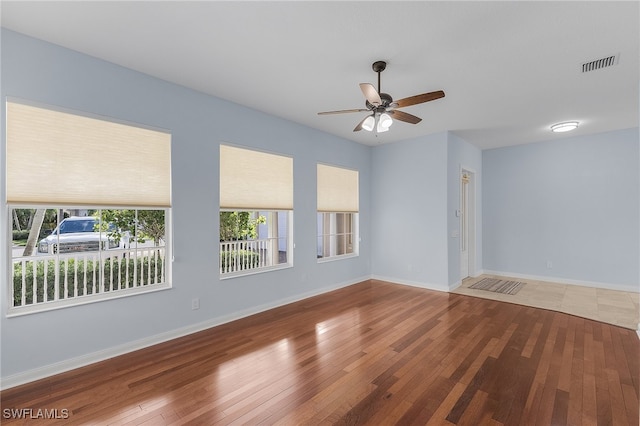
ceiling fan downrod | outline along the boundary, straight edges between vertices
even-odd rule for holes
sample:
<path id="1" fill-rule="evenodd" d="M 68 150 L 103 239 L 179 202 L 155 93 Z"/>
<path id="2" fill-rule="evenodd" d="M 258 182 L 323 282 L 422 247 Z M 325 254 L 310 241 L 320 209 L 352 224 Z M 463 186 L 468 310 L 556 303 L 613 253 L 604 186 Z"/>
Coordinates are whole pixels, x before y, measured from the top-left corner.
<path id="1" fill-rule="evenodd" d="M 381 72 L 385 70 L 387 65 L 385 61 L 377 61 L 372 64 L 372 68 L 378 75 L 378 93 L 382 93 L 381 90 Z"/>

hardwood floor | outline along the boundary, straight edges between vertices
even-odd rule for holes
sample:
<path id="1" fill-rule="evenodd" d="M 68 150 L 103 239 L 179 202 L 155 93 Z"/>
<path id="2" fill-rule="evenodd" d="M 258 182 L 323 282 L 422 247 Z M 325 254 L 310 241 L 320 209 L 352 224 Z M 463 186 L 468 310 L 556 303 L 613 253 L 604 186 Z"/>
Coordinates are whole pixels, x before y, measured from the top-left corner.
<path id="1" fill-rule="evenodd" d="M 371 280 L 93 365 L 1 392 L 3 424 L 21 424 L 29 421 L 7 419 L 11 409 L 32 409 L 25 414 L 37 417 L 42 409 L 66 419 L 51 420 L 50 424 L 247 424 L 314 425 L 318 424 L 549 425 L 638 425 L 640 372 L 640 343 L 635 331 L 566 314 L 536 308 L 456 294 L 441 293 Z M 38 424 L 49 424 L 42 420 L 31 420 Z"/>

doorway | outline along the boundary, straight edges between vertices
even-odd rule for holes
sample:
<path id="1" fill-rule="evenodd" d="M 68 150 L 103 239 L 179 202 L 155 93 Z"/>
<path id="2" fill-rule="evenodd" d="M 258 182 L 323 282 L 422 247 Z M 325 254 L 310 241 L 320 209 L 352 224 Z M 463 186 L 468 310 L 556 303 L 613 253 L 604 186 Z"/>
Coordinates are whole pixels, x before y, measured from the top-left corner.
<path id="1" fill-rule="evenodd" d="M 470 276 L 475 270 L 476 223 L 475 218 L 475 171 L 464 168 L 461 168 L 460 179 L 460 192 L 461 196 L 460 203 L 460 248 L 461 252 L 460 259 L 460 272 L 461 280 Z"/>

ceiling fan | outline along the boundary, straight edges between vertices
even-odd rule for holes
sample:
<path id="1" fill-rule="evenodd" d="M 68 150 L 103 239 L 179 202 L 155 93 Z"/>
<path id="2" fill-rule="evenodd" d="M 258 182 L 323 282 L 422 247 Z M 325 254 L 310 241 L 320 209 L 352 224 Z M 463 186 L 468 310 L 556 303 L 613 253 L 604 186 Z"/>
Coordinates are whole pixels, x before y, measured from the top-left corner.
<path id="1" fill-rule="evenodd" d="M 389 94 L 380 92 L 380 73 L 386 69 L 386 61 L 377 61 L 372 64 L 373 71 L 378 74 L 378 91 L 371 83 L 360 83 L 360 87 L 366 100 L 365 103 L 366 109 L 354 109 L 320 112 L 317 115 L 323 115 L 362 112 L 371 112 L 353 129 L 354 133 L 363 129 L 369 131 L 384 132 L 388 131 L 394 119 L 413 124 L 419 123 L 422 119 L 411 114 L 398 110 L 398 109 L 438 99 L 444 97 L 445 93 L 441 90 L 417 95 L 405 98 L 395 101 Z"/>

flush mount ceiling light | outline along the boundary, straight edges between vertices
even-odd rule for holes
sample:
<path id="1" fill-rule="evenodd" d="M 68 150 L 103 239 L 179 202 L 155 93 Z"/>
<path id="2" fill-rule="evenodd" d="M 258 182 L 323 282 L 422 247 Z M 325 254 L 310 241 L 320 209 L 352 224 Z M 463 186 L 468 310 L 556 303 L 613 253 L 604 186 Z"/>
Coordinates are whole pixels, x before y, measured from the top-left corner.
<path id="1" fill-rule="evenodd" d="M 577 128 L 579 124 L 577 121 L 571 121 L 567 122 L 564 122 L 555 124 L 551 126 L 551 130 L 556 133 L 561 132 L 567 132 L 573 130 Z"/>

